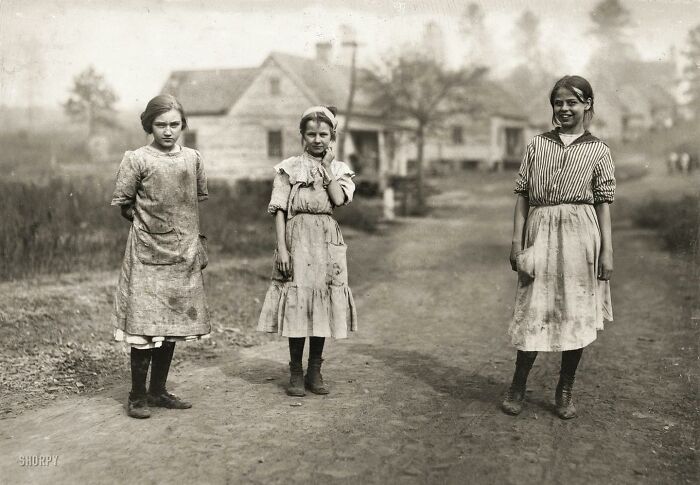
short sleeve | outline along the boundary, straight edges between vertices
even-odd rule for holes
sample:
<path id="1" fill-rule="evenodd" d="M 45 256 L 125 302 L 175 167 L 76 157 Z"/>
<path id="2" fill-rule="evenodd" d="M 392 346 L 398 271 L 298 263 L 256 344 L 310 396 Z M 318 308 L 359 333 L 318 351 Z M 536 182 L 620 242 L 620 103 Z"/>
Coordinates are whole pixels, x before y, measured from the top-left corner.
<path id="1" fill-rule="evenodd" d="M 111 201 L 111 205 L 120 206 L 133 204 L 135 201 L 137 188 L 141 181 L 142 174 L 139 159 L 132 151 L 126 151 L 122 160 L 117 174 L 114 193 Z"/>
<path id="2" fill-rule="evenodd" d="M 610 152 L 607 148 L 604 154 L 595 166 L 593 171 L 592 190 L 595 204 L 607 202 L 611 204 L 614 200 L 616 185 L 616 181 L 614 175 L 614 164 Z"/>
<path id="3" fill-rule="evenodd" d="M 514 192 L 527 198 L 529 193 L 529 176 L 531 163 L 534 153 L 534 147 L 531 142 L 526 148 L 519 170 L 515 185 Z"/>
<path id="4" fill-rule="evenodd" d="M 268 212 L 273 215 L 279 210 L 286 211 L 288 210 L 288 204 L 291 191 L 291 186 L 289 176 L 286 172 L 279 170 L 274 179 L 272 193 L 270 202 L 268 206 Z"/>
<path id="5" fill-rule="evenodd" d="M 197 156 L 196 163 L 197 194 L 198 200 L 200 201 L 207 200 L 209 195 L 208 193 L 207 180 L 206 174 L 204 168 L 204 164 L 201 155 L 199 151 L 195 151 Z"/>
<path id="6" fill-rule="evenodd" d="M 349 166 L 343 162 L 334 162 L 331 167 L 334 177 L 342 189 L 345 196 L 345 201 L 343 205 L 349 204 L 353 199 L 355 189 L 355 185 L 352 179 L 355 175 L 355 174 Z"/>

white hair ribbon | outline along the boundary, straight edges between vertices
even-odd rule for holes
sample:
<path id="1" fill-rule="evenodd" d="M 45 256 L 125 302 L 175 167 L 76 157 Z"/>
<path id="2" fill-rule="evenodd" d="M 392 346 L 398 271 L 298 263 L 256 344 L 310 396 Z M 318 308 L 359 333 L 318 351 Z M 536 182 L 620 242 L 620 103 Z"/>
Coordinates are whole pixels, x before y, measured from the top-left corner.
<path id="1" fill-rule="evenodd" d="M 330 110 L 323 106 L 313 106 L 304 111 L 302 115 L 302 119 L 308 115 L 314 113 L 323 113 L 332 123 L 334 131 L 337 127 L 337 122 L 336 118 Z"/>

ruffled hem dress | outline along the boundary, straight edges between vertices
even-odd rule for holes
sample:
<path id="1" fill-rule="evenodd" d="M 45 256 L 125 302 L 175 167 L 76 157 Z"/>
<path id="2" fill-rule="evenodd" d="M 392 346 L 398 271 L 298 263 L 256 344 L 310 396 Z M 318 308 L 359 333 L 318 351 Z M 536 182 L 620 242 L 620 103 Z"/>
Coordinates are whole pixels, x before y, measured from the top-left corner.
<path id="1" fill-rule="evenodd" d="M 326 174 L 320 160 L 304 152 L 303 155 L 286 159 L 273 168 L 276 172 L 268 212 L 273 215 L 279 210 L 286 211 L 286 241 L 291 260 L 292 273 L 289 279 L 285 278 L 273 262 L 271 282 L 265 297 L 258 323 L 257 330 L 277 334 L 284 337 L 304 337 L 308 336 L 346 338 L 349 331 L 357 331 L 357 316 L 353 296 L 348 283 L 346 256 L 347 249 L 338 224 L 332 216 L 333 205 L 323 184 L 324 175 L 331 176 L 339 183 L 345 195 L 345 205 L 352 201 L 355 186 L 352 180 L 354 173 L 344 162 L 333 161 L 331 165 L 332 174 Z"/>
<path id="2" fill-rule="evenodd" d="M 522 249 L 516 256 L 518 278 L 513 319 L 508 330 L 512 344 L 520 351 L 564 351 L 582 348 L 594 341 L 605 323 L 613 320 L 610 286 L 609 282 L 596 279 L 601 243 L 600 229 L 594 204 L 613 201 L 615 189 L 614 166 L 608 147 L 601 141 L 587 132 L 567 146 L 563 143 L 556 130 L 535 137 L 528 147 L 521 166 L 515 192 L 527 198 L 530 206 L 526 224 Z"/>
<path id="3" fill-rule="evenodd" d="M 208 261 L 199 226 L 198 202 L 208 198 L 206 175 L 199 152 L 185 147 L 176 152 L 163 153 L 149 146 L 125 153 L 118 172 L 112 205 L 132 205 L 134 210 L 134 218 L 130 228 L 115 297 L 113 326 L 115 340 L 141 349 L 161 347 L 163 341 L 185 341 L 198 339 L 210 333 L 209 314 L 205 297 L 202 271 Z"/>

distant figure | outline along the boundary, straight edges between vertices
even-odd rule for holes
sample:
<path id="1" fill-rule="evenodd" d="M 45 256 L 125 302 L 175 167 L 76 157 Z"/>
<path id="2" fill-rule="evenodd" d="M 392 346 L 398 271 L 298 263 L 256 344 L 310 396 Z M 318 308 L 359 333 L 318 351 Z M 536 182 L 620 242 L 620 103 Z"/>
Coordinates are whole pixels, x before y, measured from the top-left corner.
<path id="1" fill-rule="evenodd" d="M 686 174 L 689 173 L 690 167 L 691 158 L 689 153 L 688 152 L 684 152 L 680 154 L 678 165 L 679 163 L 679 169 L 680 173 Z"/>
<path id="2" fill-rule="evenodd" d="M 198 151 L 178 145 L 177 141 L 187 125 L 185 113 L 177 99 L 169 95 L 161 95 L 151 99 L 141 117 L 142 128 L 154 137 L 151 144 L 125 153 L 118 172 L 112 204 L 120 206 L 122 216 L 131 222 L 124 258 L 115 298 L 116 329 L 114 338 L 131 346 L 132 386 L 127 405 L 128 416 L 147 419 L 150 415 L 149 406 L 186 410 L 192 406 L 166 390 L 166 383 L 176 341 L 193 340 L 211 332 L 204 290 L 202 272 L 208 261 L 200 234 L 198 204 L 208 197 L 207 182 L 201 157 Z M 146 380 L 149 364 L 151 368 L 150 386 L 146 391 Z"/>
<path id="3" fill-rule="evenodd" d="M 667 170 L 669 174 L 671 174 L 675 172 L 678 167 L 679 156 L 677 152 L 675 151 L 671 151 L 667 159 Z"/>
<path id="4" fill-rule="evenodd" d="M 528 146 L 521 165 L 515 188 L 516 198 L 510 263 L 518 278 L 514 316 L 509 328 L 512 344 L 517 348 L 516 367 L 510 388 L 501 406 L 505 413 L 516 415 L 522 411 L 528 375 L 539 351 L 562 352 L 560 373 L 555 395 L 556 411 L 560 418 L 569 419 L 577 416 L 572 394 L 575 375 L 584 347 L 595 340 L 605 321 L 613 321 L 609 281 L 613 268 L 609 203 L 613 202 L 615 190 L 614 166 L 608 146 L 587 130 L 594 111 L 593 91 L 587 80 L 578 76 L 566 76 L 556 82 L 550 94 L 555 130 L 534 137 Z"/>
<path id="5" fill-rule="evenodd" d="M 276 172 L 268 212 L 275 217 L 277 246 L 271 284 L 267 292 L 258 323 L 258 330 L 275 333 L 288 338 L 290 357 L 290 380 L 287 394 L 291 396 L 305 396 L 305 388 L 314 394 L 328 394 L 329 390 L 321 376 L 322 354 L 326 337 L 344 338 L 357 328 L 357 318 L 353 296 L 348 284 L 345 244 L 338 224 L 332 216 L 334 208 L 352 202 L 355 186 L 352 180 L 355 174 L 345 163 L 336 160 L 331 143 L 335 141 L 337 125 L 335 107 L 314 106 L 303 112 L 299 126 L 303 150 L 302 155 L 289 158 L 274 166 Z M 304 377 L 302 361 L 306 336 L 310 340 L 307 373 Z"/>

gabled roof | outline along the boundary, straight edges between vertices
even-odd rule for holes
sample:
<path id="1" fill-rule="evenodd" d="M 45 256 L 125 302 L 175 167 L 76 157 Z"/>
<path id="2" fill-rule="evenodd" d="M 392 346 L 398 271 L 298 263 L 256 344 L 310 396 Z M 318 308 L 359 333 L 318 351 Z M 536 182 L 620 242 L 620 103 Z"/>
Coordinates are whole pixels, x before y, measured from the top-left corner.
<path id="1" fill-rule="evenodd" d="M 237 69 L 224 69 L 173 71 L 163 88 L 162 93 L 172 94 L 178 98 L 189 115 L 214 115 L 227 113 L 235 104 L 249 86 L 260 71 L 260 68 L 241 68 Z"/>
<path id="2" fill-rule="evenodd" d="M 351 70 L 349 66 L 339 64 L 325 63 L 318 60 L 279 52 L 272 52 L 268 57 L 263 65 L 269 62 L 275 62 L 293 79 L 299 83 L 301 89 L 305 90 L 306 94 L 318 104 L 336 106 L 341 114 L 346 109 L 350 91 Z M 381 116 L 380 112 L 372 107 L 369 95 L 363 91 L 361 87 L 364 70 L 359 67 L 356 74 L 357 87 L 353 103 L 353 113 L 371 116 Z"/>
<path id="3" fill-rule="evenodd" d="M 522 103 L 512 92 L 507 89 L 497 80 L 485 79 L 472 88 L 469 98 L 477 107 L 477 114 L 489 116 L 497 116 L 521 119 L 528 119 L 529 115 Z"/>
<path id="4" fill-rule="evenodd" d="M 279 52 L 272 52 L 260 67 L 250 68 L 177 71 L 172 72 L 161 92 L 175 95 L 180 100 L 189 115 L 224 115 L 232 108 L 264 68 L 270 63 L 275 63 L 283 70 L 302 92 L 317 104 L 336 106 L 341 114 L 346 110 L 350 89 L 350 66 L 322 62 L 318 60 Z M 480 115 L 496 115 L 514 118 L 527 118 L 526 111 L 520 102 L 498 82 L 493 80 L 485 80 L 473 89 L 473 98 L 480 106 Z M 383 114 L 374 107 L 370 94 L 362 90 L 362 79 L 368 72 L 360 68 L 357 72 L 357 86 L 353 106 L 353 114 L 379 118 Z"/>
<path id="5" fill-rule="evenodd" d="M 260 67 L 252 68 L 197 70 L 181 70 L 172 72 L 161 92 L 172 94 L 180 100 L 188 114 L 197 115 L 222 115 L 228 113 L 266 65 L 270 63 L 276 63 L 297 85 L 310 99 L 319 104 L 336 106 L 341 113 L 346 109 L 350 89 L 350 66 L 320 62 L 316 59 L 307 58 L 279 52 L 272 52 Z M 354 100 L 354 113 L 372 116 L 382 115 L 376 109 L 372 109 L 369 96 L 358 88 Z M 358 69 L 357 81 L 360 86 L 363 73 L 363 69 Z"/>

